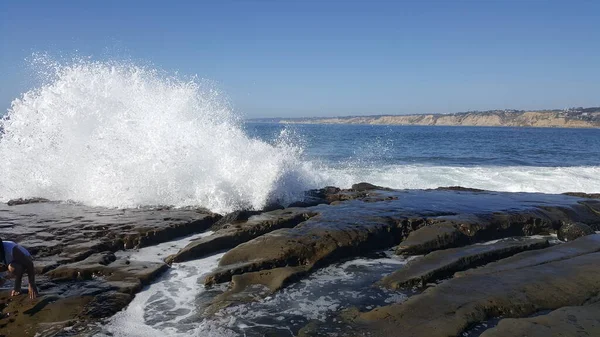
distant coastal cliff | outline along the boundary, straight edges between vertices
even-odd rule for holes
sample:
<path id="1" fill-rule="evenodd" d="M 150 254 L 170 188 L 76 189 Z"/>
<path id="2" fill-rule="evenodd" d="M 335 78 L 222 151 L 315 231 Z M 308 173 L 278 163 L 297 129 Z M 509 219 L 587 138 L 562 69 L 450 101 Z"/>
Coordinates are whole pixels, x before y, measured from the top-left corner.
<path id="1" fill-rule="evenodd" d="M 600 128 L 600 107 L 596 108 L 577 108 L 565 110 L 528 111 L 510 110 L 478 111 L 449 114 L 430 114 L 396 115 L 356 116 L 321 118 L 284 118 L 254 119 L 249 122 L 270 122 L 300 124 L 361 124 L 384 125 L 406 125 L 471 126 L 494 126 L 517 127 L 546 127 L 569 128 Z"/>

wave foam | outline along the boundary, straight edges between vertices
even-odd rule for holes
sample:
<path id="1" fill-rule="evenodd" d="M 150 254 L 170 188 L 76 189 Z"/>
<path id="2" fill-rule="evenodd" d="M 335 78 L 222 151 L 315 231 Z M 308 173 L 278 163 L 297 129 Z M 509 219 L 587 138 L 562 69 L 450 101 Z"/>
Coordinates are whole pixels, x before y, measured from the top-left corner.
<path id="1" fill-rule="evenodd" d="M 203 206 L 222 213 L 239 208 L 261 208 L 271 199 L 285 199 L 296 193 L 320 185 L 311 177 L 309 163 L 301 162 L 302 148 L 285 141 L 285 132 L 275 145 L 249 138 L 244 132 L 238 119 L 220 93 L 208 84 L 193 79 L 188 81 L 162 75 L 156 70 L 125 63 L 78 60 L 65 65 L 39 57 L 36 64 L 53 75 L 47 84 L 25 93 L 21 99 L 14 100 L 5 118 L 0 121 L 0 130 L 4 129 L 0 145 L 0 201 L 21 197 L 43 197 L 55 200 L 72 200 L 94 206 L 131 207 L 147 205 Z"/>
<path id="2" fill-rule="evenodd" d="M 480 166 L 468 167 L 446 166 L 402 165 L 380 165 L 382 166 L 362 167 L 330 168 L 320 173 L 333 181 L 336 186 L 348 186 L 359 181 L 367 181 L 374 184 L 387 187 L 401 189 L 423 189 L 436 188 L 442 186 L 461 186 L 495 191 L 510 192 L 527 192 L 550 193 L 578 192 L 595 193 L 600 192 L 600 166 L 564 167 L 495 166 Z"/>
<path id="3" fill-rule="evenodd" d="M 35 62 L 40 74 L 50 76 L 45 85 L 30 91 L 14 101 L 6 116 L 0 122 L 0 203 L 16 198 L 42 197 L 54 200 L 71 200 L 93 206 L 128 207 L 152 205 L 203 206 L 217 212 L 227 212 L 242 208 L 261 208 L 271 201 L 287 202 L 296 199 L 307 189 L 333 185 L 345 188 L 361 181 L 398 189 L 419 189 L 455 185 L 499 191 L 558 193 L 569 191 L 600 192 L 600 166 L 569 167 L 380 165 L 366 160 L 372 151 L 367 151 L 351 163 L 331 163 L 324 165 L 317 161 L 306 161 L 302 142 L 285 128 L 272 143 L 249 137 L 244 131 L 242 124 L 220 92 L 206 82 L 166 76 L 157 70 L 128 63 L 77 60 L 64 65 L 38 56 Z M 335 144 L 330 146 L 324 152 L 336 152 Z"/>

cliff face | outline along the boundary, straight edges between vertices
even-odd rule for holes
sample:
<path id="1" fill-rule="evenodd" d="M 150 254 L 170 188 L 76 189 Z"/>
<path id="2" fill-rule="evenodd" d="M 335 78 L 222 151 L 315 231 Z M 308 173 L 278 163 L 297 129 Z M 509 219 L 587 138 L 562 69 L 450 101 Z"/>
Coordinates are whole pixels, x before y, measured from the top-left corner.
<path id="1" fill-rule="evenodd" d="M 600 128 L 600 112 L 573 114 L 551 111 L 509 112 L 500 112 L 476 112 L 452 114 L 399 115 L 389 116 L 371 116 L 324 118 L 310 119 L 281 119 L 280 123 L 326 124 L 362 124 L 385 125 L 430 125 L 453 126 L 496 126 L 519 127 L 548 127 L 571 128 Z"/>

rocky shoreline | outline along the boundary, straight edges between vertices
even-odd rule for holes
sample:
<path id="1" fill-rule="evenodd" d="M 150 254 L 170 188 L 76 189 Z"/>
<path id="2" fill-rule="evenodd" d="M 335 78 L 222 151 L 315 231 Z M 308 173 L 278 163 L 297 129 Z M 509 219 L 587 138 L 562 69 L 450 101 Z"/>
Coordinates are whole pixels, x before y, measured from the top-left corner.
<path id="1" fill-rule="evenodd" d="M 460 336 L 481 323 L 494 319 L 500 323 L 483 328 L 481 336 L 523 335 L 549 336 L 556 332 L 594 335 L 599 333 L 598 306 L 600 299 L 600 233 L 600 201 L 597 196 L 577 193 L 559 195 L 493 192 L 454 187 L 431 190 L 391 190 L 361 182 L 346 190 L 330 187 L 308 192 L 305 200 L 285 208 L 275 205 L 264 211 L 240 211 L 222 216 L 203 209 L 144 208 L 119 210 L 52 202 L 43 199 L 17 200 L 0 206 L 0 237 L 20 242 L 35 256 L 40 297 L 33 301 L 23 296 L 9 298 L 10 284 L 5 284 L 0 295 L 0 336 L 86 336 L 98 333 L 98 324 L 126 307 L 143 287 L 154 282 L 174 265 L 224 252 L 216 268 L 202 277 L 205 287 L 217 289 L 199 305 L 203 309 L 198 320 L 210 319 L 224 310 L 263 300 L 333 264 L 390 250 L 394 255 L 416 257 L 356 292 L 381 291 L 408 299 L 371 306 L 345 304 L 330 311 L 328 320 L 309 320 L 286 330 L 285 334 L 269 332 L 263 334 L 309 336 Z M 204 232 L 172 255 L 167 250 L 156 262 L 131 259 L 125 253 L 140 248 L 167 244 L 175 239 Z"/>

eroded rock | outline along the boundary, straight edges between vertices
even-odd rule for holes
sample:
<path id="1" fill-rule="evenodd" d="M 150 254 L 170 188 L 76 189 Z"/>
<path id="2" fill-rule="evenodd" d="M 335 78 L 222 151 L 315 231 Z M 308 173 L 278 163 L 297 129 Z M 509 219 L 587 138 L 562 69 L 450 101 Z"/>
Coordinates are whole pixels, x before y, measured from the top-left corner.
<path id="1" fill-rule="evenodd" d="M 221 309 L 231 305 L 254 301 L 260 298 L 270 295 L 281 289 L 286 285 L 306 274 L 310 270 L 310 266 L 296 266 L 294 267 L 283 267 L 246 273 L 238 275 L 233 275 L 230 289 L 214 298 L 209 307 L 205 310 L 205 314 L 211 315 Z"/>
<path id="2" fill-rule="evenodd" d="M 8 201 L 7 204 L 9 206 L 21 205 L 25 204 L 38 203 L 49 202 L 50 200 L 43 198 L 31 198 L 27 199 L 19 198 L 17 199 L 13 199 Z"/>
<path id="3" fill-rule="evenodd" d="M 34 264 L 38 273 L 36 280 L 40 293 L 38 300 L 29 300 L 24 288 L 23 295 L 8 297 L 9 291 L 0 292 L 0 335 L 15 336 L 52 336 L 68 327 L 70 332 L 75 335 L 87 329 L 90 321 L 110 316 L 125 307 L 142 287 L 152 281 L 168 268 L 165 263 L 130 261 L 117 258 L 113 252 L 125 248 L 142 247 L 168 241 L 180 236 L 201 232 L 210 227 L 220 216 L 203 210 L 162 208 L 148 209 L 130 209 L 124 210 L 88 207 L 74 204 L 48 203 L 40 201 L 33 203 L 15 202 L 13 206 L 0 205 L 0 236 L 5 240 L 13 240 L 27 248 L 34 256 Z"/>
<path id="4" fill-rule="evenodd" d="M 233 275 L 287 266 L 306 266 L 310 269 L 316 265 L 390 246 L 401 239 L 398 224 L 384 219 L 376 219 L 358 224 L 351 219 L 343 218 L 331 222 L 317 215 L 292 229 L 281 229 L 271 232 L 240 245 L 226 253 L 220 260 L 220 268 L 207 277 L 205 283 L 210 284 L 229 281 Z"/>
<path id="5" fill-rule="evenodd" d="M 65 328 L 75 325 L 82 312 L 92 300 L 93 296 L 82 296 L 63 298 L 51 295 L 38 297 L 36 300 L 31 300 L 25 296 L 11 297 L 8 291 L 0 293 L 0 305 L 2 308 L 2 314 L 0 317 L 0 334 L 7 336 L 16 336 L 29 337 L 38 336 L 42 331 L 44 336 L 52 336 L 59 332 Z"/>
<path id="6" fill-rule="evenodd" d="M 376 190 L 382 190 L 387 189 L 380 186 L 378 186 L 365 182 L 360 182 L 362 183 L 353 184 L 351 188 L 351 190 L 359 192 L 363 191 Z"/>
<path id="7" fill-rule="evenodd" d="M 507 193 L 436 190 L 415 192 L 411 191 L 387 191 L 373 190 L 360 199 L 334 203 L 308 208 L 320 214 L 294 227 L 276 230 L 239 245 L 228 252 L 221 258 L 218 268 L 204 279 L 207 285 L 230 281 L 238 275 L 248 275 L 243 288 L 247 289 L 253 285 L 278 284 L 276 273 L 263 273 L 261 278 L 255 278 L 255 273 L 291 267 L 300 267 L 302 271 L 292 277 L 299 277 L 333 262 L 385 248 L 401 243 L 399 251 L 414 254 L 422 254 L 441 249 L 512 236 L 552 233 L 564 219 L 594 219 L 599 217 L 578 199 L 573 197 Z M 245 293 L 236 290 L 229 294 Z"/>
<path id="8" fill-rule="evenodd" d="M 569 222 L 562 225 L 559 229 L 557 233 L 559 240 L 566 241 L 572 241 L 580 237 L 593 234 L 596 232 L 592 228 L 585 224 L 581 223 L 575 223 Z"/>
<path id="9" fill-rule="evenodd" d="M 277 229 L 286 228 L 291 228 L 317 214 L 302 208 L 287 208 L 287 209 L 268 212 L 250 217 L 245 221 L 238 221 L 224 225 L 221 228 L 211 235 L 192 242 L 176 254 L 167 258 L 167 263 L 181 262 L 199 258 L 223 250 L 232 248 L 240 244 Z"/>
<path id="10" fill-rule="evenodd" d="M 468 244 L 470 242 L 470 238 L 460 230 L 458 226 L 454 223 L 449 222 L 445 222 L 423 227 L 409 234 L 406 240 L 403 241 L 396 249 L 396 254 L 416 255 L 425 254 L 432 251 L 460 246 Z"/>
<path id="11" fill-rule="evenodd" d="M 514 236 L 548 235 L 556 232 L 563 220 L 572 217 L 565 212 L 572 212 L 571 209 L 554 208 L 540 209 L 535 208 L 518 212 L 496 212 L 489 214 L 466 214 L 443 216 L 437 218 L 437 222 L 429 226 L 424 226 L 411 233 L 396 249 L 397 254 L 410 255 L 419 255 L 428 253 L 432 251 L 463 246 L 472 243 L 481 242 Z M 581 212 L 582 215 L 590 212 Z"/>
<path id="12" fill-rule="evenodd" d="M 475 267 L 513 255 L 523 251 L 545 248 L 549 246 L 548 240 L 542 239 L 509 239 L 489 244 L 480 244 L 457 248 L 440 250 L 435 251 L 415 260 L 410 261 L 406 266 L 382 279 L 378 285 L 393 289 L 411 286 L 424 286 L 428 283 L 452 275 L 456 272 Z"/>
<path id="13" fill-rule="evenodd" d="M 553 337 L 576 336 L 586 337 L 590 336 L 600 336 L 600 301 L 589 305 L 565 307 L 558 309 L 547 314 L 528 318 L 521 318 L 517 319 L 511 318 L 502 319 L 497 326 L 484 332 L 480 337 L 528 336 L 526 337 Z"/>
<path id="14" fill-rule="evenodd" d="M 460 277 L 472 275 L 489 274 L 497 273 L 508 270 L 526 268 L 555 261 L 566 260 L 582 255 L 600 252 L 600 234 L 594 234 L 577 239 L 573 241 L 553 246 L 542 250 L 538 250 L 523 252 L 496 262 L 490 263 L 482 267 L 474 269 L 470 269 L 465 271 L 456 273 L 454 277 Z"/>
<path id="15" fill-rule="evenodd" d="M 592 193 L 574 192 L 565 192 L 564 195 L 566 195 L 584 198 L 595 199 L 600 199 L 600 193 Z"/>
<path id="16" fill-rule="evenodd" d="M 531 315 L 538 311 L 582 304 L 600 292 L 600 275 L 597 271 L 597 266 L 600 261 L 600 253 L 594 253 L 526 268 L 506 270 L 501 273 L 476 275 L 451 279 L 418 295 L 414 296 L 403 303 L 378 308 L 371 311 L 358 314 L 352 324 L 360 332 L 368 332 L 369 336 L 426 336 L 430 337 L 458 335 L 471 325 L 497 316 L 510 317 L 523 317 Z"/>
<path id="17" fill-rule="evenodd" d="M 232 280 L 230 289 L 212 300 L 200 303 L 202 309 L 210 302 L 209 312 L 232 304 L 253 301 L 279 290 L 316 269 L 347 258 L 365 255 L 400 244 L 422 253 L 510 236 L 555 233 L 561 221 L 582 222 L 594 226 L 600 224 L 600 201 L 561 195 L 528 194 L 460 190 L 393 191 L 365 185 L 352 190 L 329 188 L 312 191 L 305 204 L 317 205 L 296 212 L 290 209 L 259 214 L 233 214 L 213 228 L 217 232 L 190 244 L 196 251 L 179 255 L 183 260 L 232 248 L 221 260 L 219 269 L 206 279 L 207 284 Z M 25 303 L 15 304 L 16 310 L 30 316 L 31 325 L 23 331 L 57 331 L 69 325 L 70 333 L 78 334 L 85 324 L 113 314 L 129 303 L 136 292 L 167 268 L 163 263 L 144 263 L 125 260 L 117 250 L 150 245 L 171 240 L 175 237 L 200 232 L 212 226 L 221 217 L 198 210 L 173 208 L 120 210 L 51 203 L 38 203 L 12 206 L 0 205 L 0 236 L 17 241 L 25 246 L 36 256 L 36 268 L 44 275 L 38 275 L 41 297 L 28 308 Z M 399 309 L 398 305 L 386 306 L 382 315 L 351 311 L 342 318 L 354 327 L 382 335 L 423 327 L 423 332 L 437 331 L 456 332 L 455 324 L 468 325 L 492 315 L 525 315 L 541 308 L 576 304 L 599 284 L 590 261 L 594 234 L 562 245 L 588 242 L 570 252 L 547 249 L 518 254 L 474 270 L 479 271 L 496 264 L 500 271 L 460 277 L 455 277 L 410 299 L 409 309 Z M 556 258 L 524 255 L 510 267 L 501 264 L 522 254 L 543 251 L 551 252 Z M 0 335 L 6 332 L 15 321 L 0 320 Z M 64 308 L 65 316 L 53 316 L 45 308 L 55 309 Z M 216 287 L 203 294 L 209 297 L 221 292 L 223 288 Z M 556 293 L 558 299 L 543 299 L 541 293 Z M 542 280 L 554 280 L 544 285 Z"/>

